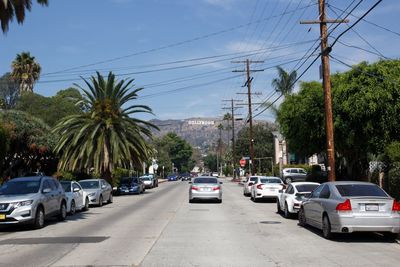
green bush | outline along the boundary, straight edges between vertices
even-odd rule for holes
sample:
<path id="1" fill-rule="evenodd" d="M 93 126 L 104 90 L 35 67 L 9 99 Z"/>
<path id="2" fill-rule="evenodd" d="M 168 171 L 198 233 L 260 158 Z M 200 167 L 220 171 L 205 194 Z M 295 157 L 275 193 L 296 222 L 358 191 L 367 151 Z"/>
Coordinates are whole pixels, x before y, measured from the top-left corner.
<path id="1" fill-rule="evenodd" d="M 310 169 L 307 173 L 306 181 L 311 182 L 323 183 L 328 181 L 327 173 L 323 171 L 320 165 L 312 165 L 311 167 L 310 165 Z"/>
<path id="2" fill-rule="evenodd" d="M 114 169 L 112 174 L 113 178 L 113 181 L 114 185 L 112 186 L 119 186 L 121 178 L 129 176 L 129 170 L 127 169 L 117 167 L 117 168 Z"/>
<path id="3" fill-rule="evenodd" d="M 226 165 L 223 169 L 223 174 L 226 176 L 232 176 L 233 174 L 233 170 L 232 166 L 228 165 Z"/>
<path id="4" fill-rule="evenodd" d="M 389 178 L 388 182 L 389 184 L 389 188 L 388 192 L 390 195 L 398 200 L 400 200 L 400 162 L 395 162 L 397 163 L 394 163 L 392 168 L 389 171 Z"/>

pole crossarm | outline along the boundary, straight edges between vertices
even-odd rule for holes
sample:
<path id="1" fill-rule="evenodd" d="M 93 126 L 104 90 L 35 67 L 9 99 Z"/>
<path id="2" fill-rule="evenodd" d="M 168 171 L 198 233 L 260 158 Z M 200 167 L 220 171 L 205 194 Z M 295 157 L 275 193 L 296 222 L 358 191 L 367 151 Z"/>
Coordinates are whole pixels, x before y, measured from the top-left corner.
<path id="1" fill-rule="evenodd" d="M 330 23 L 347 23 L 350 21 L 347 19 L 325 19 L 324 21 L 312 20 L 306 20 L 300 21 L 300 24 L 313 24 Z"/>

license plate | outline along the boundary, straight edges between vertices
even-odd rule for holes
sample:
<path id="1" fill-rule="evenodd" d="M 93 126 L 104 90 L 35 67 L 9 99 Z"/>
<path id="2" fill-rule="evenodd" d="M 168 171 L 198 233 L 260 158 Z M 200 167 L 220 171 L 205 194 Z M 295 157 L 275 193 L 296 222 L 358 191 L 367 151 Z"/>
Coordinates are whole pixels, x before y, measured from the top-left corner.
<path id="1" fill-rule="evenodd" d="M 377 204 L 366 204 L 365 206 L 365 210 L 368 211 L 379 211 L 379 205 Z"/>
<path id="2" fill-rule="evenodd" d="M 0 214 L 0 220 L 5 220 L 6 219 L 6 215 L 4 214 Z"/>
<path id="3" fill-rule="evenodd" d="M 211 188 L 202 188 L 202 191 L 206 191 L 207 192 L 211 191 Z"/>

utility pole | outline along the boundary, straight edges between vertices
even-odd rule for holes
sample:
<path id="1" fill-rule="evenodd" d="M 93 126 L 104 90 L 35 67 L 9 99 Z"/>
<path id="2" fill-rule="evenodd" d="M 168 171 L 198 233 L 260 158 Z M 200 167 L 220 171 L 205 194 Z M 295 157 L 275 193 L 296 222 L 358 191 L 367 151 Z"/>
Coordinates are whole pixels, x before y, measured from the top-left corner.
<path id="1" fill-rule="evenodd" d="M 245 60 L 247 61 L 232 61 L 232 63 L 245 63 L 246 65 L 246 70 L 235 70 L 232 72 L 246 72 L 247 80 L 244 86 L 248 85 L 247 86 L 248 90 L 247 94 L 248 94 L 249 124 L 250 154 L 251 174 L 253 175 L 255 174 L 254 153 L 254 146 L 253 131 L 253 127 L 252 110 L 251 83 L 253 79 L 250 75 L 251 72 L 255 72 L 264 71 L 262 70 L 251 70 L 250 68 L 250 64 L 253 63 L 264 63 L 264 61 L 252 61 L 248 59 Z"/>
<path id="2" fill-rule="evenodd" d="M 321 55 L 323 78 L 324 98 L 325 110 L 326 130 L 327 152 L 329 165 L 328 168 L 328 181 L 336 181 L 335 168 L 335 159 L 334 140 L 333 117 L 332 106 L 331 91 L 330 70 L 329 53 L 331 52 L 332 48 L 328 46 L 328 42 L 327 23 L 347 23 L 349 20 L 336 20 L 326 19 L 325 0 L 319 0 L 319 21 L 300 21 L 301 24 L 320 24 L 321 51 Z"/>
<path id="3" fill-rule="evenodd" d="M 233 178 L 236 179 L 236 161 L 235 142 L 235 110 L 241 107 L 235 107 L 234 104 L 236 102 L 240 102 L 243 100 L 239 100 L 231 99 L 229 100 L 221 100 L 224 101 L 230 101 L 231 103 L 231 112 L 232 130 L 232 151 L 233 169 Z M 225 109 L 230 109 L 228 108 L 222 108 Z"/>

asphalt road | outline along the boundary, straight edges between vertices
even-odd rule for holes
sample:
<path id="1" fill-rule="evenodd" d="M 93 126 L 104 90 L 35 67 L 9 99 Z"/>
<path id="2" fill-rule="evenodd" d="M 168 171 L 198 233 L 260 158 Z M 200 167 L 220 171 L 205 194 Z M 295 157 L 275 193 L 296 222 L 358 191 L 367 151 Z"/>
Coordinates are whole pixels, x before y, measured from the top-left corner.
<path id="1" fill-rule="evenodd" d="M 398 266 L 400 262 L 400 245 L 375 234 L 359 234 L 340 237 L 333 241 L 323 239 L 318 230 L 299 227 L 295 219 L 287 220 L 276 213 L 276 204 L 272 202 L 254 203 L 242 195 L 242 188 L 235 183 L 224 182 L 223 203 L 188 203 L 188 182 L 168 182 L 139 196 L 124 196 L 114 198 L 114 203 L 100 208 L 93 208 L 86 212 L 79 213 L 64 222 L 51 221 L 43 230 L 30 230 L 25 227 L 0 228 L 0 266 L 171 266 Z"/>

